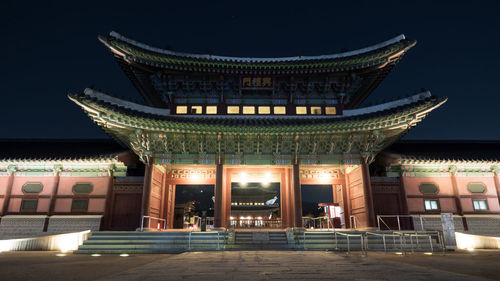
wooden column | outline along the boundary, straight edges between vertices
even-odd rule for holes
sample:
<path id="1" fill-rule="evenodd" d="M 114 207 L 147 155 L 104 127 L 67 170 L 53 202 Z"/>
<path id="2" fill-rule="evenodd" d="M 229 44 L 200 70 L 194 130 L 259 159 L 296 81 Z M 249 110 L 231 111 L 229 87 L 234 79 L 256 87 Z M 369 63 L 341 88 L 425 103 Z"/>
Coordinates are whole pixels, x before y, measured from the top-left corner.
<path id="1" fill-rule="evenodd" d="M 292 177 L 293 185 L 294 209 L 294 217 L 295 215 L 294 227 L 303 227 L 302 220 L 302 201 L 301 194 L 300 173 L 300 168 L 298 163 L 293 164 L 293 173 Z"/>
<path id="2" fill-rule="evenodd" d="M 497 197 L 500 204 L 500 171 L 496 171 L 494 174 L 494 181 L 496 189 L 497 195 Z"/>
<path id="3" fill-rule="evenodd" d="M 458 185 L 456 179 L 455 172 L 451 171 L 450 173 L 452 184 L 457 212 L 462 218 L 462 221 L 464 229 L 466 232 L 468 229 L 468 227 L 466 219 L 463 215 L 463 210 L 462 206 L 458 189 Z"/>
<path id="4" fill-rule="evenodd" d="M 224 210 L 223 201 L 223 166 L 220 162 L 216 166 L 216 181 L 214 194 L 215 198 L 214 207 L 214 228 L 221 228 L 225 226 L 223 221 Z"/>
<path id="5" fill-rule="evenodd" d="M 2 215 L 6 215 L 7 214 L 10 202 L 10 198 L 12 190 L 15 175 L 15 171 L 11 171 L 9 177 L 6 189 L 4 200 L 4 204 L 2 210 Z"/>
<path id="6" fill-rule="evenodd" d="M 373 200 L 373 193 L 372 193 L 370 177 L 368 164 L 365 163 L 361 165 L 363 180 L 363 186 L 365 203 L 368 220 L 368 227 L 372 227 L 376 225 L 375 218 Z"/>
<path id="7" fill-rule="evenodd" d="M 145 172 L 143 190 L 142 198 L 141 211 L 141 221 L 143 216 L 145 216 L 149 215 L 149 203 L 150 195 L 151 181 L 153 166 L 150 160 L 146 163 Z"/>
<path id="8" fill-rule="evenodd" d="M 54 182 L 51 194 L 49 209 L 47 215 L 53 215 L 55 207 L 56 199 L 58 191 L 59 184 L 60 178 L 60 172 L 58 171 L 56 171 L 54 177 Z"/>
<path id="9" fill-rule="evenodd" d="M 342 175 L 341 181 L 342 189 L 342 194 L 344 218 L 345 228 L 350 228 L 350 201 L 349 189 L 347 185 L 346 175 L 345 170 L 343 170 Z"/>
<path id="10" fill-rule="evenodd" d="M 104 215 L 102 220 L 101 229 L 111 229 L 112 206 L 111 201 L 112 201 L 114 184 L 114 174 L 113 170 L 109 170 L 109 180 L 105 203 L 105 210 Z"/>

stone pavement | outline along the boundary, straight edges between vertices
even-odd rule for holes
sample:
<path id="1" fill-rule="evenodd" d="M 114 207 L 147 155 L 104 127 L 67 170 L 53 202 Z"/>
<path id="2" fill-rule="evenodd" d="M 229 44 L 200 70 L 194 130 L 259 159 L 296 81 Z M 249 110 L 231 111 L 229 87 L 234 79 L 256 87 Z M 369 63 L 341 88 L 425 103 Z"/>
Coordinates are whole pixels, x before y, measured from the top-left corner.
<path id="1" fill-rule="evenodd" d="M 132 269 L 113 276 L 107 277 L 101 280 L 118 280 L 122 281 L 143 280 L 257 280 L 368 280 L 374 281 L 381 280 L 460 280 L 469 281 L 485 279 L 416 266 L 389 261 L 383 261 L 359 255 L 349 255 L 325 252 L 266 251 L 230 251 L 228 252 L 197 252 L 185 253 L 166 259 L 160 259 L 150 264 Z"/>
<path id="2" fill-rule="evenodd" d="M 498 264 L 500 251 L 487 253 L 456 253 L 441 255 L 426 256 L 421 253 L 404 256 L 397 256 L 393 253 L 368 253 L 368 257 L 355 252 L 349 255 L 343 253 L 321 252 L 269 251 L 227 251 L 225 252 L 193 252 L 165 255 L 132 255 L 128 257 L 121 257 L 117 255 L 105 255 L 97 257 L 86 255 L 76 255 L 56 256 L 56 252 L 14 252 L 0 253 L 0 281 L 49 280 L 53 281 L 72 280 L 150 281 L 157 280 L 309 280 L 396 280 L 400 281 L 419 280 L 431 281 L 436 280 L 492 280 L 475 277 L 476 275 L 487 276 L 500 281 L 500 268 Z M 483 266 L 465 276 L 460 268 Z M 445 264 L 442 271 L 439 264 Z M 480 272 L 487 271 L 486 275 Z"/>

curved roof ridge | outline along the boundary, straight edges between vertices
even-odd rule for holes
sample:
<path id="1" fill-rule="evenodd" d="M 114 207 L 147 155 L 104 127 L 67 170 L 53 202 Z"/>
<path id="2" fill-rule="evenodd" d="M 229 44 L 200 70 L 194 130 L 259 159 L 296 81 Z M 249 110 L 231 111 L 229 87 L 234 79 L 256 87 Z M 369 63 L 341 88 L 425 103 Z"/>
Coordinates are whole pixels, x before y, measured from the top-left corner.
<path id="1" fill-rule="evenodd" d="M 143 43 L 134 40 L 126 37 L 112 30 L 109 35 L 109 36 L 135 46 L 149 51 L 171 56 L 195 58 L 200 59 L 228 61 L 245 62 L 281 62 L 296 61 L 319 60 L 343 58 L 354 56 L 376 50 L 399 42 L 406 39 L 405 35 L 401 34 L 388 40 L 363 48 L 351 51 L 333 54 L 310 56 L 277 57 L 270 57 L 266 58 L 258 57 L 243 57 L 223 56 L 204 54 L 197 54 L 173 51 L 159 48 Z"/>
<path id="2" fill-rule="evenodd" d="M 137 104 L 117 98 L 95 90 L 87 88 L 85 89 L 83 94 L 87 97 L 96 99 L 110 104 L 119 107 L 148 114 L 165 117 L 175 117 L 181 119 L 200 119 L 200 120 L 208 118 L 212 119 L 225 119 L 229 118 L 234 119 L 299 119 L 336 119 L 348 117 L 353 117 L 380 112 L 412 104 L 433 97 L 429 90 L 421 93 L 397 100 L 377 105 L 362 108 L 343 111 L 343 115 L 208 115 L 171 115 L 169 109 L 158 108 Z"/>

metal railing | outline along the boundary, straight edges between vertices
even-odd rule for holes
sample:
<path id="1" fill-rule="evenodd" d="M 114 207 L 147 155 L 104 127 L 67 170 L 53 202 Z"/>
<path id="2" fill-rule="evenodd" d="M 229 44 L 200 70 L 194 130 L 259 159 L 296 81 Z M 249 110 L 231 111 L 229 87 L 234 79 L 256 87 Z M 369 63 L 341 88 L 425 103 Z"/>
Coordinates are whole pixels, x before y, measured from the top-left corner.
<path id="1" fill-rule="evenodd" d="M 279 219 L 242 219 L 236 218 L 238 219 L 230 219 L 230 227 L 235 228 L 281 228 L 281 220 Z"/>
<path id="2" fill-rule="evenodd" d="M 357 229 L 357 221 L 356 216 L 352 215 L 350 215 L 349 219 L 350 227 L 354 229 Z"/>
<path id="3" fill-rule="evenodd" d="M 433 239 L 436 238 L 436 244 L 441 248 L 444 253 L 445 247 L 443 235 L 440 231 L 409 232 L 393 231 L 390 233 L 379 233 L 367 231 L 367 232 L 357 234 L 347 233 L 333 229 L 333 238 L 335 245 L 335 250 L 340 250 L 339 245 L 339 235 L 345 238 L 348 253 L 350 253 L 352 245 L 359 244 L 363 254 L 366 254 L 371 247 L 370 236 L 382 237 L 382 241 L 384 252 L 388 252 L 388 240 L 392 238 L 392 250 L 396 250 L 399 249 L 403 255 L 408 251 L 415 252 L 415 250 L 424 250 L 428 244 L 431 253 L 435 252 L 436 248 Z M 302 238 L 298 240 L 301 245 L 303 250 L 306 250 L 306 231 L 303 231 Z M 352 242 L 352 237 L 359 237 L 360 241 Z M 379 246 L 379 240 L 375 243 Z"/>
<path id="4" fill-rule="evenodd" d="M 398 228 L 396 229 L 400 231 L 402 230 L 401 223 L 401 218 L 407 218 L 411 219 L 407 222 L 411 224 L 413 223 L 413 218 L 416 216 L 410 215 L 377 215 L 377 226 L 378 230 L 381 230 L 381 224 L 383 224 L 387 229 L 388 230 L 392 230 L 390 226 L 388 224 L 383 218 L 396 218 Z M 424 230 L 423 217 L 419 214 L 420 224 L 420 228 L 423 232 Z"/>
<path id="5" fill-rule="evenodd" d="M 151 220 L 155 220 L 159 223 L 160 221 L 163 222 L 163 228 L 160 229 L 166 229 L 166 219 L 159 218 L 150 216 L 143 216 L 141 219 L 141 226 L 140 230 L 143 231 L 144 227 L 144 220 L 147 219 L 148 219 L 148 227 L 146 228 L 150 229 L 151 227 Z"/>
<path id="6" fill-rule="evenodd" d="M 302 217 L 303 227 L 308 228 L 321 229 L 325 229 L 325 223 L 326 225 L 326 229 L 330 230 L 334 228 L 334 226 L 332 220 L 327 216 L 321 216 L 323 217 L 318 217 L 314 218 L 310 217 Z"/>

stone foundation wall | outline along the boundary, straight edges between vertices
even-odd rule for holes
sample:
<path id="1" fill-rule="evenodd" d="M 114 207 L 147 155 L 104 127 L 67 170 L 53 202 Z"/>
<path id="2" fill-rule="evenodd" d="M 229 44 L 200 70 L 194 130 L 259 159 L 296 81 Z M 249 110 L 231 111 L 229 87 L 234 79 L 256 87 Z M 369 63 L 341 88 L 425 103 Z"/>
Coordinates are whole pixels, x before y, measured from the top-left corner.
<path id="1" fill-rule="evenodd" d="M 1 217 L 0 223 L 0 239 L 21 238 L 38 236 L 46 234 L 43 232 L 45 221 L 48 216 L 42 215 L 8 215 Z"/>
<path id="2" fill-rule="evenodd" d="M 102 217 L 102 215 L 81 215 L 77 216 L 63 215 L 54 215 L 49 218 L 49 222 L 47 230 L 47 234 L 54 234 L 65 233 L 78 232 L 88 230 L 95 231 L 99 231 Z"/>

